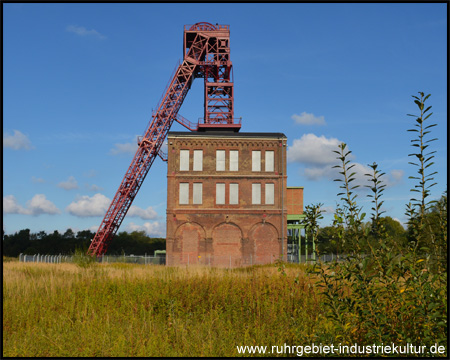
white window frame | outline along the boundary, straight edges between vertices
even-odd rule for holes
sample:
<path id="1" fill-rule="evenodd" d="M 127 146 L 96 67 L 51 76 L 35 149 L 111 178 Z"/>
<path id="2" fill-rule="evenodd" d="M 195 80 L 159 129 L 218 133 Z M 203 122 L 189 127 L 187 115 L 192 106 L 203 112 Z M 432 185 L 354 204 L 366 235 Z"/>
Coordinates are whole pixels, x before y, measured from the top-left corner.
<path id="1" fill-rule="evenodd" d="M 261 204 L 261 184 L 259 183 L 253 183 L 252 186 L 252 203 L 253 205 L 257 205 Z"/>
<path id="2" fill-rule="evenodd" d="M 274 205 L 275 193 L 275 188 L 274 183 L 266 183 L 265 186 L 265 204 L 272 205 Z"/>
<path id="3" fill-rule="evenodd" d="M 180 150 L 180 155 L 179 159 L 180 163 L 180 171 L 189 171 L 189 150 Z"/>
<path id="4" fill-rule="evenodd" d="M 239 184 L 237 183 L 230 183 L 229 186 L 229 204 L 231 205 L 235 205 L 239 204 Z"/>
<path id="5" fill-rule="evenodd" d="M 193 204 L 202 204 L 202 183 L 193 183 Z"/>
<path id="6" fill-rule="evenodd" d="M 232 171 L 238 171 L 239 169 L 239 151 L 237 150 L 230 150 L 230 154 L 229 170 Z"/>
<path id="7" fill-rule="evenodd" d="M 216 150 L 216 171 L 225 171 L 225 150 Z"/>
<path id="8" fill-rule="evenodd" d="M 188 205 L 189 203 L 189 183 L 181 183 L 180 181 L 179 186 L 179 204 L 182 205 Z"/>
<path id="9" fill-rule="evenodd" d="M 273 172 L 274 170 L 274 151 L 265 151 L 265 171 L 268 172 Z"/>
<path id="10" fill-rule="evenodd" d="M 225 183 L 216 183 L 216 204 L 219 205 L 224 205 L 225 203 Z"/>
<path id="11" fill-rule="evenodd" d="M 252 170 L 253 172 L 257 172 L 261 171 L 261 151 L 259 150 L 253 150 L 252 153 Z"/>
<path id="12" fill-rule="evenodd" d="M 203 150 L 194 150 L 193 159 L 193 171 L 203 171 Z"/>

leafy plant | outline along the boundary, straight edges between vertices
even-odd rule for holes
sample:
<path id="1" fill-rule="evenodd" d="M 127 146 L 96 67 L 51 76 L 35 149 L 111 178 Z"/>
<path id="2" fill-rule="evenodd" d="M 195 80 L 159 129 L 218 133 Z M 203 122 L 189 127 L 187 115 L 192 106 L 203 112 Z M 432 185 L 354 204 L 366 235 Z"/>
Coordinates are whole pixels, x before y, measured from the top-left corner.
<path id="1" fill-rule="evenodd" d="M 412 141 L 418 152 L 410 155 L 417 157 L 417 162 L 412 164 L 417 167 L 419 176 L 410 177 L 418 182 L 412 191 L 420 193 L 420 198 L 413 198 L 407 208 L 411 233 L 409 246 L 388 234 L 382 216 L 382 194 L 385 188 L 382 178 L 384 174 L 375 162 L 369 166 L 372 170 L 367 187 L 371 190 L 368 197 L 372 199 L 371 226 L 367 227 L 362 223 L 365 214 L 356 202 L 357 195 L 354 191 L 358 186 L 353 184 L 355 177 L 349 158 L 350 153 L 345 143 L 340 144 L 336 153 L 341 164 L 335 166 L 339 171 L 340 191 L 338 195 L 343 204 L 337 206 L 333 223 L 335 240 L 341 248 L 347 247 L 350 255 L 344 261 L 325 264 L 318 261 L 315 273 L 320 276 L 319 286 L 322 290 L 327 317 L 340 332 L 334 339 L 343 343 L 378 344 L 392 342 L 400 344 L 419 343 L 424 345 L 445 344 L 447 336 L 447 276 L 445 263 L 447 251 L 447 198 L 443 196 L 439 203 L 428 201 L 435 172 L 430 171 L 434 151 L 426 153 L 429 143 L 437 139 L 425 140 L 434 124 L 425 126 L 424 122 L 432 113 L 427 114 L 431 107 L 425 108 L 425 101 L 430 97 L 420 93 L 420 97 L 413 97 L 421 112 L 416 121 L 418 138 Z M 307 206 L 307 218 L 310 228 L 315 228 L 315 217 Z M 424 246 L 427 238 L 431 239 L 431 250 Z"/>
<path id="2" fill-rule="evenodd" d="M 305 227 L 306 235 L 307 239 L 311 240 L 314 245 L 316 259 L 320 258 L 319 247 L 317 243 L 317 238 L 319 226 L 318 221 L 323 218 L 322 214 L 323 210 L 321 210 L 322 202 L 314 205 L 307 205 L 304 212 L 305 218 L 303 218 L 301 222 Z"/>
<path id="3" fill-rule="evenodd" d="M 85 250 L 77 248 L 73 256 L 73 262 L 79 267 L 84 268 L 88 268 L 95 264 L 97 260 L 96 257 L 91 256 L 87 255 Z"/>
<path id="4" fill-rule="evenodd" d="M 416 158 L 414 162 L 408 163 L 416 167 L 418 176 L 410 176 L 409 178 L 418 181 L 410 191 L 418 193 L 421 197 L 413 198 L 407 208 L 407 213 L 412 236 L 410 238 L 415 257 L 417 252 L 424 253 L 429 253 L 426 259 L 428 270 L 440 271 L 442 267 L 442 261 L 440 252 L 440 248 L 443 246 L 443 242 L 437 242 L 436 235 L 441 229 L 433 229 L 430 222 L 430 218 L 427 214 L 436 201 L 428 201 L 431 188 L 436 185 L 433 177 L 437 172 L 429 169 L 434 163 L 432 160 L 436 151 L 428 151 L 430 143 L 437 140 L 437 138 L 428 139 L 432 127 L 438 124 L 428 124 L 429 119 L 433 113 L 429 112 L 432 106 L 425 107 L 426 100 L 432 95 L 419 92 L 420 97 L 412 96 L 420 111 L 419 115 L 408 114 L 408 116 L 415 117 L 415 121 L 414 128 L 407 131 L 418 133 L 416 138 L 411 140 L 412 146 L 418 151 L 408 155 Z"/>

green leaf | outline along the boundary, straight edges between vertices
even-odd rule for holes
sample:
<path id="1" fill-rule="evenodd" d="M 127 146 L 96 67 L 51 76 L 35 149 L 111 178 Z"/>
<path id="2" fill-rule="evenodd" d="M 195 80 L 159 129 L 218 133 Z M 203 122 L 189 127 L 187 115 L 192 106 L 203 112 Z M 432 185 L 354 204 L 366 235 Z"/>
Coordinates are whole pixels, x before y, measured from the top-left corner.
<path id="1" fill-rule="evenodd" d="M 414 100 L 414 104 L 415 102 L 418 106 L 420 110 L 423 110 L 423 103 L 419 101 L 421 100 Z"/>
<path id="2" fill-rule="evenodd" d="M 424 119 L 425 120 L 426 120 L 434 113 L 431 113 L 427 115 Z"/>

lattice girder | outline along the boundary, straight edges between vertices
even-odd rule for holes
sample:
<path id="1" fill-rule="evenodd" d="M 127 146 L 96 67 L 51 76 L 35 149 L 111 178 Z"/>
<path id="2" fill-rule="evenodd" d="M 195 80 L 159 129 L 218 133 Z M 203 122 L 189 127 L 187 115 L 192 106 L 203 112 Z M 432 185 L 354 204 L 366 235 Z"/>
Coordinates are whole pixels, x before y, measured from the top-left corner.
<path id="1" fill-rule="evenodd" d="M 186 126 L 192 126 L 188 121 L 178 116 L 178 112 L 188 92 L 195 77 L 205 77 L 205 116 L 203 124 L 198 124 L 196 129 L 206 126 L 220 126 L 238 129 L 242 125 L 233 123 L 233 85 L 230 78 L 231 74 L 232 64 L 229 58 L 229 27 L 225 25 L 214 25 L 207 23 L 198 23 L 189 27 L 185 27 L 184 36 L 183 62 L 178 66 L 156 110 L 152 115 L 152 120 L 143 136 L 139 138 L 137 151 L 112 201 L 88 250 L 88 254 L 100 256 L 106 252 L 109 244 L 118 230 L 156 157 L 160 156 L 164 161 L 164 156 L 161 150 L 163 143 L 172 124 L 176 120 Z M 210 78 L 214 82 L 207 82 Z"/>

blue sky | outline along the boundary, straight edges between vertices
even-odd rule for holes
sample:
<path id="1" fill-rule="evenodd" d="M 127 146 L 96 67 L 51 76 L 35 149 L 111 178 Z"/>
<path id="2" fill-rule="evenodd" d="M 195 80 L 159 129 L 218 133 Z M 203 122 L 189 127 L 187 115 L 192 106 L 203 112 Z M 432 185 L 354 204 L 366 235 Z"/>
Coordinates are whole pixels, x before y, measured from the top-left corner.
<path id="1" fill-rule="evenodd" d="M 431 145 L 436 152 L 434 170 L 438 171 L 431 197 L 439 198 L 447 186 L 447 3 L 375 4 L 178 4 L 10 4 L 3 5 L 3 229 L 8 234 L 28 227 L 33 232 L 97 229 L 134 155 L 136 136 L 142 135 L 176 65 L 182 57 L 183 26 L 203 21 L 230 25 L 235 94 L 235 117 L 242 117 L 242 132 L 284 132 L 288 137 L 288 186 L 304 186 L 304 204 L 323 203 L 326 210 L 322 225 L 329 224 L 337 201 L 338 185 L 334 180 L 332 151 L 341 142 L 347 143 L 357 170 L 357 182 L 362 182 L 369 163 L 377 162 L 385 175 L 384 209 L 387 214 L 405 223 L 405 204 L 409 202 L 414 184 L 408 177 L 415 174 L 410 160 L 413 119 L 405 115 L 417 112 L 411 97 L 419 91 L 432 94 L 428 101 L 434 111 L 430 121 L 438 124 L 432 132 L 439 139 Z M 120 230 L 144 230 L 151 236 L 165 236 L 166 187 L 167 165 L 157 158 Z M 193 122 L 203 114 L 203 82 L 196 80 L 179 112 Z M 371 205 L 362 189 L 357 200 L 369 214 Z M 171 130 L 185 130 L 176 123 Z"/>

